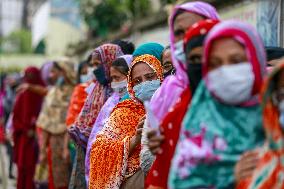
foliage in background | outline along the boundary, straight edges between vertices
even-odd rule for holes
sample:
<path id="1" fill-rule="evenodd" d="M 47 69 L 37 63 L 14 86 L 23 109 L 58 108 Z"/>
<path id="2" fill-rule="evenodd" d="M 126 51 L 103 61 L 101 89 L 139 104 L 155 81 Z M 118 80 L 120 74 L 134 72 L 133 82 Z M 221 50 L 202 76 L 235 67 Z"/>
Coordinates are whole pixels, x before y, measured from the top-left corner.
<path id="1" fill-rule="evenodd" d="M 14 66 L 6 67 L 4 68 L 0 66 L 0 74 L 5 73 L 5 74 L 14 73 L 18 73 L 22 71 L 24 69 L 22 67 L 18 66 Z"/>
<path id="2" fill-rule="evenodd" d="M 107 36 L 111 32 L 120 30 L 125 23 L 129 22 L 133 22 L 137 18 L 141 18 L 147 15 L 151 12 L 150 1 L 148 0 L 87 0 L 79 1 L 80 3 L 81 14 L 89 27 L 92 33 L 93 37 L 103 37 Z"/>
<path id="3" fill-rule="evenodd" d="M 1 48 L 3 52 L 12 53 L 24 53 L 22 54 L 32 53 L 32 46 L 31 37 L 32 39 L 31 33 L 30 31 L 23 29 L 12 32 L 9 36 L 8 36 L 2 39 L 0 45 L 1 43 Z"/>

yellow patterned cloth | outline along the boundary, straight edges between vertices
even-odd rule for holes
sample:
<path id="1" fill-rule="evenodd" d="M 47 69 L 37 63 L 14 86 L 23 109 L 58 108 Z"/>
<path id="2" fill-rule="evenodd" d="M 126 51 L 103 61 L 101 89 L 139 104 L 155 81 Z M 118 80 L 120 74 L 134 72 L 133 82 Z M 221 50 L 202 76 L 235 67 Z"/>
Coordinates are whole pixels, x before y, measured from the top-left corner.
<path id="1" fill-rule="evenodd" d="M 135 135 L 137 126 L 141 118 L 146 114 L 143 106 L 139 101 L 135 99 L 135 95 L 132 88 L 131 77 L 128 77 L 128 88 L 131 98 L 131 99 L 123 101 L 116 105 L 104 127 L 101 132 L 97 135 L 96 140 L 92 145 L 92 148 L 90 154 L 90 166 L 89 189 L 107 189 L 119 188 L 122 182 L 137 172 L 140 168 L 139 154 L 142 147 L 138 146 L 129 154 L 131 138 Z M 143 62 L 148 64 L 157 74 L 161 82 L 163 79 L 163 70 L 160 62 L 154 57 L 150 55 L 143 55 L 135 58 L 129 72 L 131 75 L 131 69 L 136 63 Z"/>

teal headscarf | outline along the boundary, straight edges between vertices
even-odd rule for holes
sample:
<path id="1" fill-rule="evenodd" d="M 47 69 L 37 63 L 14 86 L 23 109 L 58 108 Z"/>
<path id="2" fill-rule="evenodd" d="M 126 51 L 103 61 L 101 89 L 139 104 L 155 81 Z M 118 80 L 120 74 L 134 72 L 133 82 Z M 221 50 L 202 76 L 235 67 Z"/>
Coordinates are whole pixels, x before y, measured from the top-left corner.
<path id="1" fill-rule="evenodd" d="M 200 84 L 192 101 L 191 106 L 183 121 L 183 128 L 181 131 L 179 141 L 176 150 L 170 173 L 169 184 L 171 188 L 197 188 L 201 187 L 226 188 L 233 188 L 234 180 L 234 175 L 233 173 L 234 167 L 240 156 L 244 151 L 251 150 L 263 144 L 264 138 L 264 134 L 262 126 L 262 117 L 260 105 L 246 107 L 225 105 L 215 100 L 207 89 L 203 80 Z"/>
<path id="2" fill-rule="evenodd" d="M 162 61 L 162 55 L 164 48 L 161 44 L 157 43 L 147 43 L 140 45 L 133 53 L 133 57 L 137 57 L 141 55 L 148 54 L 155 56 L 159 61 Z"/>

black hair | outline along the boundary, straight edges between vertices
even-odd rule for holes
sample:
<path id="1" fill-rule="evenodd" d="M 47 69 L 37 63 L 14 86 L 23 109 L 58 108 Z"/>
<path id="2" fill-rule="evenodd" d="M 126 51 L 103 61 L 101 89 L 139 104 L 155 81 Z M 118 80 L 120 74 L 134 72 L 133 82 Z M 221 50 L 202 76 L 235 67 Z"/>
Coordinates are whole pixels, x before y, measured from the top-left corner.
<path id="1" fill-rule="evenodd" d="M 88 57 L 86 61 L 86 63 L 90 65 L 91 64 L 92 56 L 92 52 Z"/>
<path id="2" fill-rule="evenodd" d="M 119 40 L 116 40 L 112 41 L 112 44 L 115 44 L 121 47 L 121 49 L 124 54 L 133 54 L 133 53 L 135 49 L 135 45 L 131 42 L 123 40 L 117 39 Z"/>
<path id="3" fill-rule="evenodd" d="M 162 52 L 161 61 L 162 65 L 163 63 L 163 56 L 165 52 L 165 51 L 170 50 L 170 45 L 167 45 Z"/>
<path id="4" fill-rule="evenodd" d="M 79 63 L 77 73 L 77 81 L 78 85 L 80 82 L 80 77 L 82 69 L 86 66 L 88 66 L 88 62 L 87 61 L 83 61 Z"/>
<path id="5" fill-rule="evenodd" d="M 125 59 L 123 58 L 118 58 L 112 62 L 112 67 L 113 67 L 121 73 L 125 75 L 128 75 L 129 68 L 127 63 Z"/>
<path id="6" fill-rule="evenodd" d="M 206 35 L 202 35 L 194 37 L 188 41 L 185 45 L 185 52 L 186 54 L 192 50 L 193 49 L 197 47 L 202 47 L 203 45 L 203 43 L 206 37 Z"/>
<path id="7" fill-rule="evenodd" d="M 183 13 L 186 12 L 186 11 L 182 9 L 178 9 L 175 13 L 175 15 L 173 17 L 173 23 L 174 23 L 177 17 Z"/>
<path id="8" fill-rule="evenodd" d="M 265 47 L 267 56 L 267 61 L 269 61 L 282 58 L 283 56 L 284 58 L 284 48 L 280 47 Z"/>

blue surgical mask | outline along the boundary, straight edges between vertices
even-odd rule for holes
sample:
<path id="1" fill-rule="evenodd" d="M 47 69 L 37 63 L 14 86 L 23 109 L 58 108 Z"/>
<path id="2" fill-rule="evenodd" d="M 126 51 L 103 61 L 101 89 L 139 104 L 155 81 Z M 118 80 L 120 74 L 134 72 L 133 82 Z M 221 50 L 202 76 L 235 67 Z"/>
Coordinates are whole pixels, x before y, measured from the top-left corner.
<path id="1" fill-rule="evenodd" d="M 89 75 L 87 74 L 82 75 L 80 77 L 80 81 L 81 83 L 85 83 L 89 81 L 90 79 Z"/>
<path id="2" fill-rule="evenodd" d="M 57 79 L 56 84 L 58 86 L 62 86 L 64 83 L 64 78 L 65 77 L 61 76 Z"/>
<path id="3" fill-rule="evenodd" d="M 284 129 L 284 100 L 283 100 L 279 103 L 278 108 L 280 113 L 279 122 L 282 128 L 283 131 Z"/>
<path id="4" fill-rule="evenodd" d="M 133 87 L 133 89 L 135 93 L 135 97 L 139 99 L 139 100 L 143 102 L 151 100 L 152 97 L 155 92 L 160 86 L 160 80 L 153 80 L 151 81 L 146 81 L 139 84 Z"/>

